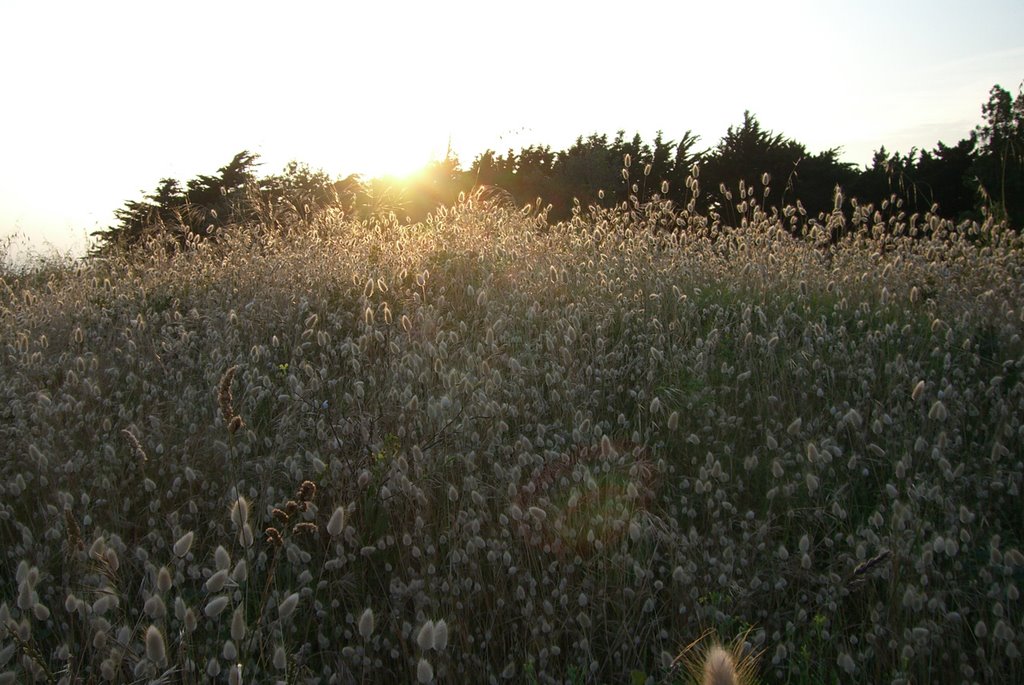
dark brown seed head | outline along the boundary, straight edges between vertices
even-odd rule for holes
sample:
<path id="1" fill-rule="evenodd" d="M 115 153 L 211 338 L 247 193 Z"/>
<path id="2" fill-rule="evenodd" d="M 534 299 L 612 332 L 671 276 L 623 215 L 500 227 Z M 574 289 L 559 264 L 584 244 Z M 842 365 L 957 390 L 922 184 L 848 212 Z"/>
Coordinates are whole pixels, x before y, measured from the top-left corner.
<path id="1" fill-rule="evenodd" d="M 64 514 L 66 529 L 66 533 L 69 549 L 73 549 L 80 550 L 84 549 L 84 544 L 81 538 L 81 531 L 74 517 L 69 509 L 65 509 Z"/>
<path id="2" fill-rule="evenodd" d="M 225 371 L 218 384 L 218 400 L 224 421 L 230 428 L 233 420 L 236 416 L 233 407 L 233 397 L 231 387 L 232 380 L 238 368 L 237 366 L 233 366 Z"/>
<path id="3" fill-rule="evenodd" d="M 308 502 L 312 500 L 315 495 L 317 487 L 315 483 L 309 480 L 304 480 L 300 485 L 296 494 L 297 499 L 303 502 Z"/>
<path id="4" fill-rule="evenodd" d="M 277 546 L 283 545 L 283 539 L 279 531 L 273 527 L 268 527 L 265 532 L 267 543 Z"/>

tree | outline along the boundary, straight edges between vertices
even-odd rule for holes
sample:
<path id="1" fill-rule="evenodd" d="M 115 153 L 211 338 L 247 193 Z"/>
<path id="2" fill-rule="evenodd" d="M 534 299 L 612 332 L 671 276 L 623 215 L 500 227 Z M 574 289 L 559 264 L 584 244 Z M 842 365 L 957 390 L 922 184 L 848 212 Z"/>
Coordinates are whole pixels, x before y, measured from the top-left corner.
<path id="1" fill-rule="evenodd" d="M 623 201 L 626 195 L 625 184 L 621 176 L 622 157 L 608 141 L 607 135 L 594 133 L 585 138 L 580 136 L 570 148 L 557 154 L 553 166 L 554 187 L 543 196 L 553 205 L 552 219 L 563 219 L 569 216 L 575 199 L 586 205 L 597 201 L 601 190 L 608 194 L 609 200 Z"/>
<path id="2" fill-rule="evenodd" d="M 835 187 L 852 181 L 855 176 L 851 165 L 838 162 L 838 149 L 832 149 L 812 156 L 802 144 L 763 128 L 754 115 L 747 111 L 740 126 L 730 127 L 720 142 L 706 157 L 701 169 L 701 180 L 708 192 L 704 194 L 705 206 L 718 201 L 731 212 L 731 205 L 743 202 L 737 193 L 741 181 L 749 197 L 752 191 L 759 202 L 781 206 L 794 203 L 798 198 L 812 215 L 830 210 Z M 767 180 L 768 197 L 764 197 L 763 180 Z M 755 185 L 760 182 L 763 186 L 760 192 L 754 191 Z"/>
<path id="3" fill-rule="evenodd" d="M 975 159 L 977 136 L 973 131 L 969 137 L 961 140 L 955 146 L 948 146 L 939 141 L 933 152 L 923 151 L 917 163 L 916 178 L 924 199 L 930 209 L 932 205 L 937 205 L 940 212 L 946 216 L 956 219 L 971 218 L 975 206 L 976 194 L 968 182 Z"/>
<path id="4" fill-rule="evenodd" d="M 1016 227 L 1024 226 L 1024 95 L 1020 89 L 1016 98 L 998 84 L 990 90 L 989 100 L 981 107 L 985 121 L 976 131 L 979 148 L 979 154 L 972 169 L 984 198 L 984 202 L 998 219 L 1007 219 Z"/>
<path id="5" fill-rule="evenodd" d="M 101 254 L 113 248 L 136 246 L 152 238 L 165 238 L 178 247 L 183 247 L 193 240 L 208 238 L 220 227 L 246 220 L 255 210 L 255 206 L 244 194 L 255 186 L 254 168 L 259 156 L 243 150 L 213 176 L 201 175 L 189 181 L 183 191 L 175 179 L 164 178 L 153 193 L 144 196 L 143 201 L 129 201 L 114 214 L 118 224 L 93 233 L 100 241 L 93 252 Z"/>
<path id="6" fill-rule="evenodd" d="M 403 208 L 405 213 L 395 212 L 403 218 L 407 217 L 414 222 L 422 221 L 427 215 L 443 205 L 451 206 L 455 203 L 459 194 L 468 190 L 463 181 L 463 174 L 458 159 L 449 152 L 443 159 L 432 161 L 405 183 L 403 189 L 407 203 Z"/>
<path id="7" fill-rule="evenodd" d="M 282 173 L 266 177 L 258 183 L 264 200 L 275 206 L 284 208 L 299 220 L 308 220 L 319 211 L 329 206 L 336 207 L 345 211 L 351 211 L 355 206 L 360 186 L 360 177 L 354 174 L 342 179 L 333 180 L 327 173 L 320 169 L 314 170 L 304 163 L 293 161 L 288 163 Z"/>

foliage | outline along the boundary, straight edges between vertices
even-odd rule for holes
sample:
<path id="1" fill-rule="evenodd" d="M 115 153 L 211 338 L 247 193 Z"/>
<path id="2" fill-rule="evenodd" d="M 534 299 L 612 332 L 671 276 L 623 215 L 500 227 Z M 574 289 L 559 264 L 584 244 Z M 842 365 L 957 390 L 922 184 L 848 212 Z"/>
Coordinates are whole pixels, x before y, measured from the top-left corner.
<path id="1" fill-rule="evenodd" d="M 1019 228 L 1024 218 L 1024 101 L 996 85 L 982 111 L 986 123 L 953 146 L 939 142 L 933 151 L 890 152 L 880 147 L 869 166 L 861 170 L 840 161 L 838 147 L 811 154 L 803 144 L 766 129 L 749 110 L 713 148 L 697 152 L 698 138 L 687 130 L 678 141 L 666 139 L 660 130 L 651 143 L 620 130 L 613 138 L 597 133 L 578 138 L 567 150 L 555 151 L 550 146 L 532 145 L 500 155 L 489 149 L 477 157 L 466 171 L 450 153 L 408 178 L 332 179 L 324 172 L 293 161 L 279 174 L 258 178 L 255 174 L 256 156 L 244 150 L 214 176 L 199 176 L 182 187 L 176 179 L 165 179 L 144 199 L 127 201 L 116 213 L 118 224 L 95 234 L 99 241 L 95 254 L 103 254 L 115 247 L 141 245 L 153 240 L 179 249 L 217 236 L 227 226 L 246 223 L 257 216 L 277 234 L 314 228 L 312 219 L 327 208 L 364 219 L 382 219 L 391 215 L 415 223 L 469 195 L 473 189 L 486 184 L 506 188 L 521 206 L 528 204 L 555 220 L 569 219 L 579 208 L 594 204 L 606 207 L 626 203 L 637 209 L 654 200 L 713 214 L 726 223 L 737 224 L 752 199 L 767 210 L 785 213 L 792 204 L 802 215 L 827 223 L 838 199 L 874 209 L 894 204 L 909 215 L 936 211 L 959 220 L 980 220 L 984 211 Z M 702 169 L 696 187 L 686 183 L 696 164 Z"/>
<path id="2" fill-rule="evenodd" d="M 1008 91 L 997 85 L 991 89 L 989 101 L 982 107 L 985 122 L 976 130 L 981 150 L 972 168 L 981 186 L 982 191 L 997 219 L 1006 219 L 1016 226 L 1024 226 L 1024 92 L 1020 88 L 1015 99 Z"/>
<path id="3" fill-rule="evenodd" d="M 241 151 L 215 175 L 201 175 L 189 181 L 183 189 L 176 179 L 166 178 L 161 181 L 156 190 L 139 201 L 129 201 L 115 213 L 119 224 L 93 234 L 100 240 L 96 252 L 103 253 L 112 248 L 132 247 L 154 239 L 179 248 L 202 239 L 213 237 L 219 228 L 255 218 L 254 207 L 246 196 L 255 182 L 254 169 L 258 157 L 247 151 Z"/>

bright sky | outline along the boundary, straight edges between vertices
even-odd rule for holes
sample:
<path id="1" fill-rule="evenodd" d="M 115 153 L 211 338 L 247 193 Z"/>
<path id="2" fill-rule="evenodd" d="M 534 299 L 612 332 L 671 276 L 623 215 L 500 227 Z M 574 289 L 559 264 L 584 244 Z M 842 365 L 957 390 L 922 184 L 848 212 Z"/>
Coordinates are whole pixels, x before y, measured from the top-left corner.
<path id="1" fill-rule="evenodd" d="M 0 4 L 0 235 L 21 234 L 33 245 L 82 252 L 86 233 L 113 223 L 113 210 L 170 176 L 183 180 L 218 169 L 244 148 L 260 153 L 268 174 L 296 158 L 332 174 L 406 172 L 444 154 L 449 141 L 465 167 L 479 152 L 540 143 L 563 149 L 579 135 L 624 129 L 650 140 L 658 129 L 674 140 L 691 128 L 709 148 L 750 109 L 765 127 L 794 138 L 815 151 L 842 145 L 845 160 L 865 164 L 875 149 L 932 148 L 938 140 L 954 144 L 981 121 L 981 105 L 996 82 L 1015 94 L 1024 76 L 1024 1 L 981 0 L 653 1 L 556 0 L 393 2 L 212 1 L 132 2 L 33 0 Z"/>

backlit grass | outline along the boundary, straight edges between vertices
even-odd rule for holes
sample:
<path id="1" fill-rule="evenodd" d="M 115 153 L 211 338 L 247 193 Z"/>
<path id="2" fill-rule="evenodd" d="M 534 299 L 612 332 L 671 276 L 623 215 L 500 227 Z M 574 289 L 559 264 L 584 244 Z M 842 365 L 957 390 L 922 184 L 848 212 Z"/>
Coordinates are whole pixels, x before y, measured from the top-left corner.
<path id="1" fill-rule="evenodd" d="M 1024 678 L 1021 662 L 1022 473 L 1024 251 L 1018 237 L 992 224 L 955 226 L 937 217 L 909 218 L 860 206 L 808 224 L 795 212 L 770 216 L 747 202 L 731 227 L 685 208 L 580 210 L 570 222 L 550 226 L 540 217 L 467 203 L 419 225 L 318 219 L 315 233 L 297 224 L 287 240 L 272 240 L 245 226 L 189 253 L 144 258 L 127 255 L 28 274 L 6 273 L 0 287 L 0 683 L 49 682 L 685 682 L 682 650 L 712 630 L 728 642 L 740 635 L 735 659 L 763 682 L 1010 682 Z M 831 238 L 840 221 L 850 235 Z"/>

